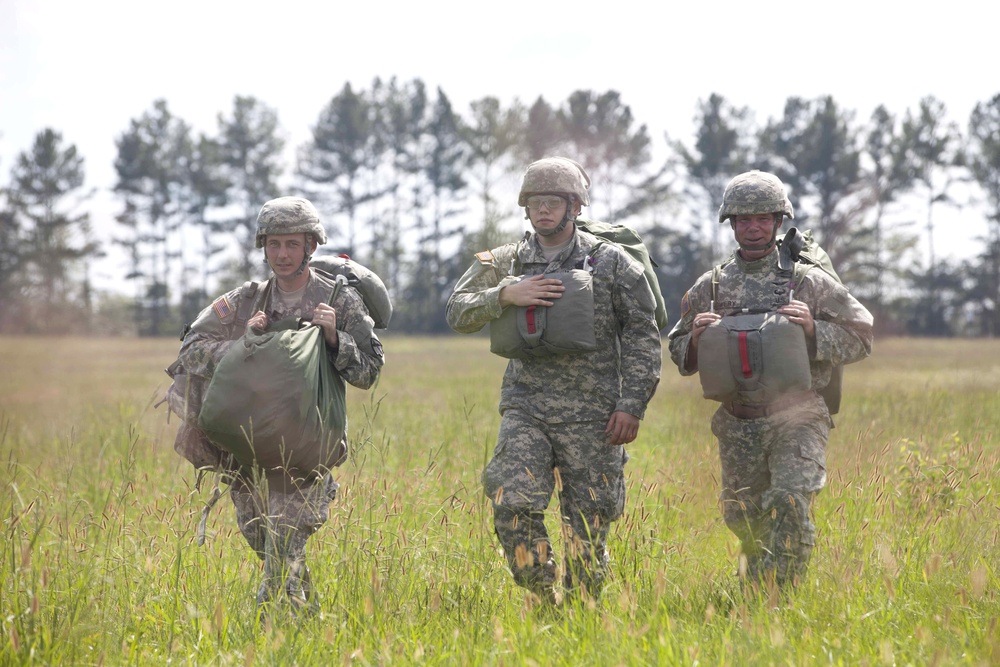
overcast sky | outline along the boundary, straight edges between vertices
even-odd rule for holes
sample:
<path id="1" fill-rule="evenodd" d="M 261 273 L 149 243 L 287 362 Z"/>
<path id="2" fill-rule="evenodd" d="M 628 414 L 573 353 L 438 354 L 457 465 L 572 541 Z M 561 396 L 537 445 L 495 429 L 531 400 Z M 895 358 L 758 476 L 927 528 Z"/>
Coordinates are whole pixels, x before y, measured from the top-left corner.
<path id="1" fill-rule="evenodd" d="M 656 149 L 663 150 L 665 133 L 685 140 L 692 134 L 697 102 L 717 92 L 735 105 L 751 107 L 759 123 L 779 114 L 788 96 L 813 98 L 828 94 L 863 121 L 879 103 L 899 116 L 929 94 L 941 100 L 964 131 L 972 107 L 1000 93 L 996 31 L 1000 21 L 1000 4 L 978 0 L 920 3 L 845 0 L 840 2 L 738 2 L 727 0 L 676 3 L 645 0 L 454 2 L 218 1 L 0 0 L 0 184 L 6 184 L 14 155 L 29 148 L 36 133 L 48 126 L 58 131 L 86 157 L 87 186 L 108 189 L 114 184 L 115 139 L 158 98 L 166 98 L 171 111 L 204 133 L 214 133 L 218 113 L 230 114 L 234 95 L 253 95 L 275 109 L 293 147 L 305 140 L 322 107 L 349 81 L 357 88 L 368 88 L 374 77 L 423 80 L 431 90 L 439 85 L 463 115 L 471 101 L 488 95 L 531 103 L 540 95 L 557 105 L 576 89 L 617 90 L 639 123 L 646 124 Z M 952 215 L 958 228 L 985 234 L 981 214 L 966 210 Z M 110 235 L 111 222 L 96 221 L 99 234 Z"/>

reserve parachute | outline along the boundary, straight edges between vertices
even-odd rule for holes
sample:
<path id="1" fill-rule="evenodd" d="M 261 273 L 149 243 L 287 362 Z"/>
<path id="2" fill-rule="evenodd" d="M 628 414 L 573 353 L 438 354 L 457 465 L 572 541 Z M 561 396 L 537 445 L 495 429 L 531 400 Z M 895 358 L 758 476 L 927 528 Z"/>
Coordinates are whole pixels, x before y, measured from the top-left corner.
<path id="1" fill-rule="evenodd" d="M 812 382 L 805 339 L 800 327 L 777 312 L 740 314 L 725 317 L 706 328 L 699 339 L 699 372 L 705 397 L 721 401 L 733 400 L 737 396 L 750 403 L 769 402 L 784 393 L 807 390 Z M 819 268 L 841 283 L 829 256 L 814 239 L 811 231 L 800 232 L 793 226 L 784 234 L 777 237 L 779 269 L 792 272 L 790 289 L 794 289 L 811 269 Z M 842 393 L 843 366 L 833 366 L 830 383 L 818 392 L 824 399 L 831 414 L 839 412 Z M 713 301 L 717 300 L 717 291 L 723 268 L 734 260 L 732 254 L 727 260 L 713 268 L 711 291 Z"/>

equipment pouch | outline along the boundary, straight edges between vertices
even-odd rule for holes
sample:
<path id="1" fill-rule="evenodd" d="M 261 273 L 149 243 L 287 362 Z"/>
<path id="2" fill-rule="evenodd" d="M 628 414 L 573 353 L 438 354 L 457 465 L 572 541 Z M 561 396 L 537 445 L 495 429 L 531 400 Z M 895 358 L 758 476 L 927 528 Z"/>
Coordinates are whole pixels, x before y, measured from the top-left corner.
<path id="1" fill-rule="evenodd" d="M 705 398 L 725 402 L 734 401 L 747 404 L 767 404 L 788 393 L 806 391 L 811 388 L 811 373 L 807 346 L 803 329 L 783 315 L 775 312 L 751 314 L 741 314 L 726 316 L 707 327 L 700 337 L 698 348 L 698 368 Z"/>
<path id="2" fill-rule="evenodd" d="M 562 354 L 579 354 L 595 351 L 597 347 L 594 319 L 593 273 L 584 270 L 575 269 L 567 271 L 550 273 L 545 276 L 561 280 L 565 290 L 560 298 L 554 299 L 552 306 L 514 306 L 506 308 L 501 316 L 490 324 L 491 352 L 506 358 L 524 359 Z"/>

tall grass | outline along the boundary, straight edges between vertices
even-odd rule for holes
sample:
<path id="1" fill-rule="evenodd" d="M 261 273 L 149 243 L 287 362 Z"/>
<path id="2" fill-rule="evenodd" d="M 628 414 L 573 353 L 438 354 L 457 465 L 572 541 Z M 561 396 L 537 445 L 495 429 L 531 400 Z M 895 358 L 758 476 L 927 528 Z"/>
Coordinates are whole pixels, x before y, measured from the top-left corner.
<path id="1" fill-rule="evenodd" d="M 162 370 L 176 354 L 176 341 L 5 338 L 0 346 L 0 451 L 3 461 L 0 509 L 0 664 L 156 664 L 743 665 L 983 665 L 1000 663 L 1000 545 L 1000 508 L 995 489 L 1000 471 L 1000 341 L 879 340 L 873 358 L 846 370 L 844 406 L 829 446 L 829 485 L 815 502 L 818 543 L 807 579 L 790 595 L 742 590 L 735 575 L 737 544 L 717 512 L 718 460 L 708 421 L 715 406 L 701 398 L 696 378 L 680 378 L 669 362 L 628 463 L 628 507 L 610 536 L 613 576 L 600 603 L 552 610 L 532 605 L 503 568 L 478 478 L 496 437 L 499 384 L 504 364 L 480 337 L 426 339 L 386 336 L 388 363 L 377 389 L 349 392 L 353 454 L 338 473 L 342 488 L 326 526 L 308 543 L 323 612 L 309 621 L 280 615 L 269 625 L 258 625 L 253 606 L 262 570 L 236 529 L 232 508 L 224 499 L 210 515 L 207 543 L 196 546 L 197 522 L 211 488 L 195 489 L 193 469 L 171 451 L 175 422 L 168 423 L 165 407 L 153 408 L 168 383 Z"/>

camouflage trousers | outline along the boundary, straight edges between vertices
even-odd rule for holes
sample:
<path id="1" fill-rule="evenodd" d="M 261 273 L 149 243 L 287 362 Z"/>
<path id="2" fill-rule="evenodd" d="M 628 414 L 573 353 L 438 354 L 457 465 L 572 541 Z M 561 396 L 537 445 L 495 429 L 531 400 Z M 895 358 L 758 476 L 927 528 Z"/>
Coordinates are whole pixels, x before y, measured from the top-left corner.
<path id="1" fill-rule="evenodd" d="M 321 477 L 301 482 L 297 486 L 270 488 L 265 479 L 253 484 L 240 475 L 233 482 L 229 492 L 236 511 L 237 523 L 243 536 L 264 564 L 264 579 L 257 596 L 258 605 L 262 606 L 274 599 L 283 590 L 296 610 L 318 611 L 318 601 L 313 591 L 310 572 L 307 566 L 305 548 L 307 540 L 326 521 L 330 502 L 335 498 L 339 486 L 330 473 Z"/>
<path id="2" fill-rule="evenodd" d="M 495 529 L 515 582 L 547 599 L 554 599 L 554 585 L 557 578 L 556 562 L 543 516 L 554 491 L 558 491 L 563 535 L 564 561 L 564 587 L 569 594 L 583 586 L 591 596 L 598 596 L 604 584 L 608 563 L 606 546 L 610 523 L 621 516 L 625 500 L 624 467 L 629 457 L 624 447 L 608 445 L 604 430 L 607 422 L 589 422 L 550 424 L 535 419 L 520 410 L 506 410 L 502 417 L 496 449 L 482 476 L 485 494 L 493 500 Z"/>
<path id="3" fill-rule="evenodd" d="M 815 542 L 815 528 L 810 515 L 811 501 L 826 484 L 826 445 L 832 423 L 823 399 L 818 397 L 767 417 L 740 420 L 721 408 L 713 416 L 712 431 L 718 439 L 721 464 L 722 489 L 720 499 L 723 517 L 729 529 L 739 537 L 746 562 L 746 574 L 754 580 L 773 576 L 780 585 L 793 584 L 805 573 Z"/>

